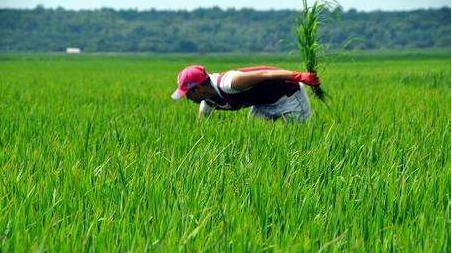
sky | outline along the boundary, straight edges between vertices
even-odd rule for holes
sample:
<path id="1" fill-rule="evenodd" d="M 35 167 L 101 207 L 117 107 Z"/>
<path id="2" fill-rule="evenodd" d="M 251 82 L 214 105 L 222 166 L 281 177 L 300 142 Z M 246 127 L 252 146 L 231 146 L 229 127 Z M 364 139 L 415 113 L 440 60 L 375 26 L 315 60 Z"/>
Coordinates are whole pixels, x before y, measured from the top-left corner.
<path id="1" fill-rule="evenodd" d="M 96 9 L 104 7 L 108 7 L 116 9 L 133 9 L 144 10 L 153 8 L 158 9 L 184 9 L 191 10 L 200 7 L 210 7 L 217 6 L 223 8 L 228 8 L 233 7 L 237 9 L 246 7 L 260 10 L 277 9 L 298 9 L 301 5 L 302 0 L 208 0 L 167 0 L 165 1 L 159 0 L 83 0 L 0 0 L 0 8 L 33 8 L 40 4 L 47 8 L 55 8 L 60 6 L 66 9 L 72 9 L 76 10 L 83 9 Z M 353 8 L 361 11 L 384 10 L 410 10 L 422 8 L 436 8 L 446 6 L 451 6 L 450 0 L 352 0 L 338 0 L 339 4 L 346 10 Z"/>

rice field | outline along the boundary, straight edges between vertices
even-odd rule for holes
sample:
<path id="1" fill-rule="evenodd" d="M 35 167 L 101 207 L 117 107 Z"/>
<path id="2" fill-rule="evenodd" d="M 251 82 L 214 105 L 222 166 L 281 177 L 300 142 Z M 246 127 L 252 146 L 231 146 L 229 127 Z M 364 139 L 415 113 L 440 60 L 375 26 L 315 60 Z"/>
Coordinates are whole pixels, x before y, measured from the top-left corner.
<path id="1" fill-rule="evenodd" d="M 325 89 L 333 99 L 327 107 L 312 97 L 313 116 L 306 124 L 295 124 L 248 119 L 248 110 L 236 112 L 217 112 L 208 120 L 197 121 L 197 105 L 188 101 L 174 102 L 170 98 L 178 71 L 188 64 L 201 63 L 211 72 L 259 64 L 269 64 L 290 69 L 301 69 L 296 57 L 280 55 L 84 55 L 76 56 L 54 55 L 0 55 L 0 252 L 263 252 L 450 252 L 451 248 L 451 92 L 451 61 L 449 52 L 389 52 L 329 57 L 319 72 Z"/>

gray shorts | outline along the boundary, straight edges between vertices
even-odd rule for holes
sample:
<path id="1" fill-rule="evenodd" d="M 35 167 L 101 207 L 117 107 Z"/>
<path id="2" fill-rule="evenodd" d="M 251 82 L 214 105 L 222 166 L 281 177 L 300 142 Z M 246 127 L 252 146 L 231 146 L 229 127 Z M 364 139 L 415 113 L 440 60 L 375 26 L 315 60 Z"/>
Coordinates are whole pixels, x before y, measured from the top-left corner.
<path id="1" fill-rule="evenodd" d="M 271 119 L 273 120 L 281 118 L 286 121 L 290 121 L 301 122 L 305 121 L 310 118 L 311 112 L 309 99 L 305 90 L 302 84 L 300 86 L 300 90 L 289 97 L 285 96 L 273 104 L 263 105 L 257 105 L 252 107 L 250 112 L 250 116 L 267 119 Z"/>

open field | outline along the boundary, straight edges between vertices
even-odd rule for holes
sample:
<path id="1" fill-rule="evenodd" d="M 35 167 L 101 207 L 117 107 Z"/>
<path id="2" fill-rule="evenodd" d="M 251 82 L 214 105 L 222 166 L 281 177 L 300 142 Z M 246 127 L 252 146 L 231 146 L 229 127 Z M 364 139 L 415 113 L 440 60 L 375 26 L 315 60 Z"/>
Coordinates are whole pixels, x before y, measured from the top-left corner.
<path id="1" fill-rule="evenodd" d="M 0 55 L 0 252 L 27 252 L 37 250 L 63 252 L 97 251 L 101 252 L 150 251 L 315 252 L 320 251 L 395 252 L 450 252 L 451 146 L 451 65 L 450 52 L 417 55 L 398 53 L 356 55 L 329 61 L 320 73 L 326 90 L 334 99 L 330 104 L 330 110 L 312 98 L 313 118 L 305 124 L 289 124 L 247 119 L 247 110 L 236 112 L 216 112 L 211 119 L 198 122 L 196 118 L 197 106 L 187 101 L 173 102 L 170 98 L 178 71 L 188 64 L 203 63 L 210 72 L 257 64 L 270 64 L 295 70 L 299 67 L 294 57 L 274 56 L 226 56 L 83 55 L 79 56 Z"/>

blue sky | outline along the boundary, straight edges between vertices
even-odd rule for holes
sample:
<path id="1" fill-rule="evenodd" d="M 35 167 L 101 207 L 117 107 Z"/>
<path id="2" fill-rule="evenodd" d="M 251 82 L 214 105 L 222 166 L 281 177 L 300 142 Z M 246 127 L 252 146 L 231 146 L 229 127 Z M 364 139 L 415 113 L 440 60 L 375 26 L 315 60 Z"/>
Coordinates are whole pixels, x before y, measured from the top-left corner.
<path id="1" fill-rule="evenodd" d="M 222 8 L 227 8 L 232 7 L 239 8 L 248 7 L 261 10 L 270 9 L 297 9 L 301 4 L 302 0 L 193 0 L 189 1 L 185 0 L 168 0 L 164 1 L 160 0 L 91 0 L 0 0 L 0 8 L 33 8 L 39 4 L 52 8 L 60 6 L 69 9 L 94 9 L 104 7 L 109 7 L 117 9 L 127 9 L 134 8 L 142 10 L 151 8 L 160 9 L 193 9 L 199 7 L 207 7 L 218 6 Z M 380 0 L 340 0 L 338 1 L 345 10 L 352 8 L 367 11 L 380 9 L 381 10 L 409 10 L 421 8 L 436 8 L 444 6 L 450 6 L 451 2 L 447 0 Z"/>

